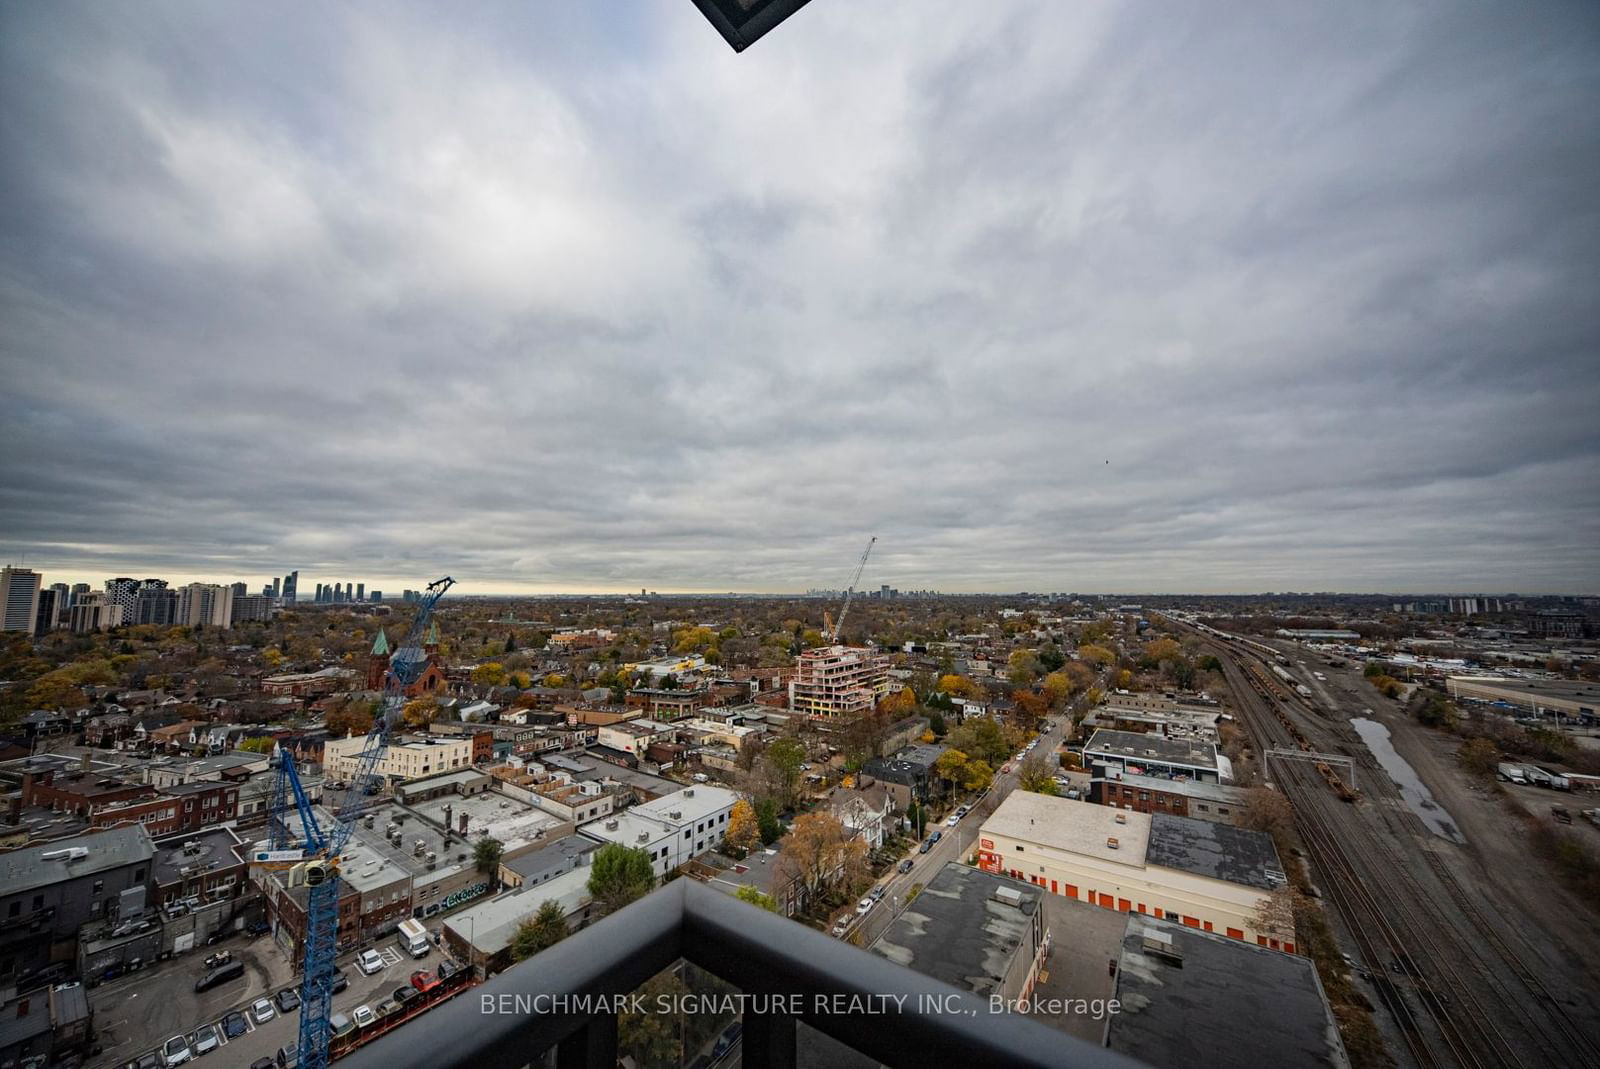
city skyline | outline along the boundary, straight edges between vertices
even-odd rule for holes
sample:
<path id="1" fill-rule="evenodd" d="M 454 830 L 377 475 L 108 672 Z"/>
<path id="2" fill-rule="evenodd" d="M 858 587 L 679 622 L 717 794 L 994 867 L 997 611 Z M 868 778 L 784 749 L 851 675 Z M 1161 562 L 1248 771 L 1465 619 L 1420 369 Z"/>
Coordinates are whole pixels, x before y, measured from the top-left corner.
<path id="1" fill-rule="evenodd" d="M 10 417 L 0 427 L 0 557 L 92 582 L 133 572 L 252 584 L 289 568 L 356 575 L 391 593 L 446 572 L 493 591 L 707 591 L 844 586 L 868 534 L 880 536 L 869 579 L 909 589 L 1596 591 L 1600 578 L 1600 384 L 1590 278 L 1600 276 L 1592 177 L 1600 168 L 1593 10 L 1577 5 L 1416 10 L 1362 3 L 1226 20 L 1195 8 L 810 4 L 747 63 L 685 2 L 611 9 L 490 3 L 468 18 L 419 5 L 341 10 L 17 5 L 3 13 L 0 300 Z"/>

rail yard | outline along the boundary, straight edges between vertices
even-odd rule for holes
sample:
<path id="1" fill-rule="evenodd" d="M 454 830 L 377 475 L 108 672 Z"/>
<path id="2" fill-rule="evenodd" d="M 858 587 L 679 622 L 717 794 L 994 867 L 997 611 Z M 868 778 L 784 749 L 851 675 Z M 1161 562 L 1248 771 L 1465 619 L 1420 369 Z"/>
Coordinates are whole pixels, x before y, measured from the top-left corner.
<path id="1" fill-rule="evenodd" d="M 1312 697 L 1285 677 L 1282 654 L 1260 643 L 1231 641 L 1209 631 L 1206 643 L 1221 663 L 1240 718 L 1261 757 L 1264 778 L 1278 787 L 1291 804 L 1316 888 L 1347 944 L 1354 944 L 1378 1025 L 1398 1061 L 1422 1067 L 1569 1066 L 1600 1064 L 1600 1025 L 1595 1004 L 1597 954 L 1592 927 L 1576 900 L 1540 877 L 1533 858 L 1518 872 L 1490 872 L 1485 851 L 1440 837 L 1421 821 L 1349 722 L 1370 714 L 1381 699 L 1361 693 L 1361 679 L 1326 681 Z M 1496 894 L 1496 888 L 1520 886 L 1524 893 Z"/>

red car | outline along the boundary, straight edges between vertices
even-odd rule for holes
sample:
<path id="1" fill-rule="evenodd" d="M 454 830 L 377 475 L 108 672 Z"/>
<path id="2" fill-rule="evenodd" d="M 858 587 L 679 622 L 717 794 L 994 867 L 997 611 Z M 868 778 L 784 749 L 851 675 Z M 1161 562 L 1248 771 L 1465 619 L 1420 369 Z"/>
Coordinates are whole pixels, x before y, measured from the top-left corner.
<path id="1" fill-rule="evenodd" d="M 426 994 L 440 985 L 439 979 L 432 973 L 426 970 L 420 970 L 413 973 L 410 978 L 410 984 L 419 993 Z"/>

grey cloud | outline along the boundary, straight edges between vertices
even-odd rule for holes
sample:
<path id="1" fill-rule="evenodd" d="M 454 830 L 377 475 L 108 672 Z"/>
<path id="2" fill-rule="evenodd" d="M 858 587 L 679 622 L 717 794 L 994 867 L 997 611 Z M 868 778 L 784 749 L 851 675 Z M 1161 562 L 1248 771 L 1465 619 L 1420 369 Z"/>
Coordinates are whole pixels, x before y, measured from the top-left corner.
<path id="1" fill-rule="evenodd" d="M 291 569 L 398 584 L 450 569 L 469 589 L 793 589 L 842 583 L 869 532 L 881 536 L 866 581 L 955 589 L 1595 589 L 1600 570 L 1597 323 L 1600 24 L 1591 5 L 1547 3 L 1530 10 L 1331 5 L 1209 11 L 1140 7 L 857 5 L 822 0 L 749 53 L 733 56 L 686 3 L 607 10 L 564 4 L 273 9 L 155 4 L 134 13 L 92 4 L 19 5 L 0 12 L 0 360 L 13 412 L 0 428 L 0 548 L 61 579 L 143 572 L 255 580 Z"/>

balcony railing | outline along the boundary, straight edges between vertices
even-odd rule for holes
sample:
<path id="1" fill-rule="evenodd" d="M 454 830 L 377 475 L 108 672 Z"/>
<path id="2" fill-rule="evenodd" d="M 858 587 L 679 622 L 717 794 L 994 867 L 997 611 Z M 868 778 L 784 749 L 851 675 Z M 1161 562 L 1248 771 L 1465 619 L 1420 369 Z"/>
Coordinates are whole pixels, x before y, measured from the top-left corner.
<path id="1" fill-rule="evenodd" d="M 756 1069 L 791 1069 L 796 1063 L 797 1023 L 801 1022 L 889 1066 L 969 1066 L 1136 1069 L 1141 1064 L 1020 1015 L 991 1012 L 988 1001 L 720 893 L 682 877 L 624 909 L 426 1014 L 424 1018 L 361 1048 L 340 1062 L 341 1069 L 391 1069 L 408 1066 L 518 1069 L 542 1061 L 553 1048 L 560 1069 L 615 1069 L 618 1057 L 616 1016 L 569 1009 L 529 1013 L 529 1007 L 561 1007 L 582 996 L 623 997 L 681 958 L 717 976 L 753 998 L 742 1022 L 742 1064 Z M 826 1012 L 853 998 L 882 1012 Z M 763 1012 L 780 999 L 787 1012 Z M 902 1004 L 885 996 L 905 996 Z"/>

